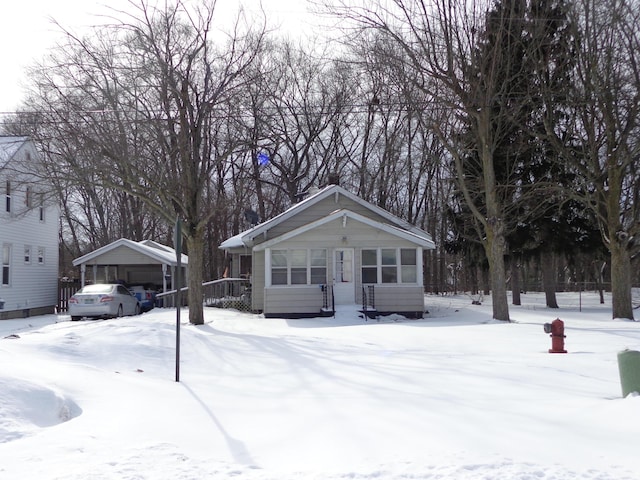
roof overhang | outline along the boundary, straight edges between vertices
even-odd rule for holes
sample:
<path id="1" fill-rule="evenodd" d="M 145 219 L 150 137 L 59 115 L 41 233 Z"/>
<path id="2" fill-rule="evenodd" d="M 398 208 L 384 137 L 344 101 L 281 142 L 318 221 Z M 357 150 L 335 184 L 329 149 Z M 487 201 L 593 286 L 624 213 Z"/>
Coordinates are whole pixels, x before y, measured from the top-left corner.
<path id="1" fill-rule="evenodd" d="M 427 239 L 432 246 L 424 248 L 431 249 L 435 247 L 430 235 L 417 227 L 405 221 L 383 209 L 366 201 L 338 185 L 330 185 L 291 207 L 279 215 L 252 228 L 236 235 L 226 240 L 218 246 L 219 248 L 227 250 L 254 246 L 254 239 L 260 235 L 265 235 L 270 229 L 279 224 L 296 215 L 301 211 L 319 202 L 328 197 L 342 195 L 376 213 L 385 219 L 389 221 L 389 227 L 392 224 L 397 225 L 396 230 L 403 230 L 411 233 L 418 237 Z"/>
<path id="2" fill-rule="evenodd" d="M 123 247 L 128 248 L 146 256 L 159 263 L 175 266 L 177 265 L 177 258 L 175 250 L 167 246 L 148 240 L 137 242 L 128 239 L 123 238 L 95 250 L 72 261 L 74 266 L 95 262 L 102 255 L 118 248 Z M 188 257 L 182 253 L 181 258 L 181 262 L 183 266 L 188 265 Z"/>
<path id="3" fill-rule="evenodd" d="M 411 242 L 425 249 L 434 249 L 435 245 L 430 237 L 422 236 L 386 223 L 379 222 L 349 210 L 340 209 L 326 216 L 290 231 L 279 236 L 257 245 L 252 249 L 255 251 L 260 251 L 309 231 L 315 229 L 333 221 L 341 219 L 345 222 L 349 219 L 354 220 Z"/>

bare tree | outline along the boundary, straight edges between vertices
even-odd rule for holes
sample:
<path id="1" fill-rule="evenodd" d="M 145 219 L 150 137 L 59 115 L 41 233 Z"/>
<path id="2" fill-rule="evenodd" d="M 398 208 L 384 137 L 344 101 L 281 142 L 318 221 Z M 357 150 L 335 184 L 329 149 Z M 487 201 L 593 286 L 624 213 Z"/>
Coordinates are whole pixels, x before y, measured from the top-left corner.
<path id="1" fill-rule="evenodd" d="M 432 108 L 450 109 L 455 114 L 437 118 L 449 118 L 453 123 L 432 123 L 429 127 L 437 134 L 453 160 L 458 185 L 478 227 L 489 264 L 490 280 L 493 297 L 493 318 L 509 321 L 509 312 L 506 291 L 505 256 L 508 209 L 514 199 L 508 189 L 515 169 L 506 165 L 496 166 L 496 151 L 505 140 L 513 115 L 526 106 L 518 103 L 513 79 L 518 76 L 518 52 L 522 2 L 512 2 L 511 6 L 493 11 L 493 2 L 439 0 L 397 1 L 392 2 L 375 2 L 372 7 L 358 7 L 344 2 L 328 7 L 341 17 L 356 21 L 361 27 L 376 30 L 392 39 L 402 53 L 394 59 L 403 68 L 412 70 L 414 83 L 425 91 L 432 102 Z M 476 159 L 477 171 L 473 176 L 468 167 L 469 159 Z M 466 129 L 465 137 L 459 133 Z"/>
<path id="2" fill-rule="evenodd" d="M 214 2 L 208 2 L 194 9 L 179 0 L 175 4 L 156 9 L 141 1 L 134 13 L 115 12 L 115 22 L 82 39 L 66 31 L 67 44 L 34 74 L 37 87 L 35 94 L 55 117 L 55 122 L 65 126 L 67 135 L 78 139 L 78 156 L 84 159 L 82 168 L 89 170 L 97 185 L 122 191 L 142 201 L 158 216 L 171 226 L 178 216 L 185 223 L 183 232 L 190 260 L 188 286 L 190 323 L 203 324 L 202 291 L 204 242 L 207 225 L 216 213 L 214 176 L 224 174 L 223 164 L 241 142 L 239 130 L 231 126 L 238 112 L 232 98 L 248 82 L 244 74 L 261 48 L 264 32 L 241 31 L 239 22 L 224 43 L 213 37 Z"/>
<path id="3" fill-rule="evenodd" d="M 566 93 L 572 108 L 565 111 L 566 120 L 560 124 L 547 123 L 547 130 L 560 154 L 561 161 L 577 172 L 580 183 L 573 194 L 585 205 L 593 210 L 604 242 L 611 256 L 612 314 L 614 318 L 634 319 L 631 292 L 631 265 L 640 250 L 640 205 L 638 201 L 640 178 L 640 8 L 639 2 L 611 0 L 600 1 L 582 0 L 574 3 L 573 11 L 575 66 L 572 78 L 573 89 Z M 550 96 L 557 92 L 547 90 Z"/>

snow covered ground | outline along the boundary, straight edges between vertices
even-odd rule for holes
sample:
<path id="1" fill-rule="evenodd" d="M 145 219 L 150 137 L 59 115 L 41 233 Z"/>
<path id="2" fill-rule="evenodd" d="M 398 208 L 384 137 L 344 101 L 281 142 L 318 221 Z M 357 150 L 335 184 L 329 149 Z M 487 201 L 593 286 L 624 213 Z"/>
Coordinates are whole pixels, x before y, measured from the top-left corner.
<path id="1" fill-rule="evenodd" d="M 546 310 L 542 294 L 525 294 L 522 307 L 511 307 L 512 324 L 491 321 L 490 298 L 475 306 L 467 296 L 426 296 L 427 314 L 423 320 L 388 318 L 366 322 L 355 310 L 337 313 L 336 318 L 287 320 L 206 308 L 206 325 L 190 326 L 183 311 L 180 383 L 175 382 L 175 310 L 157 309 L 137 317 L 100 321 L 70 322 L 67 315 L 55 315 L 0 322 L 0 480 L 48 479 L 212 479 L 289 480 L 384 479 L 617 480 L 640 479 L 640 395 L 622 398 L 616 354 L 625 348 L 640 349 L 640 323 L 611 319 L 610 299 L 601 306 L 595 294 L 559 294 L 560 310 Z M 565 321 L 567 354 L 548 354 L 551 342 L 542 325 L 558 317 Z"/>

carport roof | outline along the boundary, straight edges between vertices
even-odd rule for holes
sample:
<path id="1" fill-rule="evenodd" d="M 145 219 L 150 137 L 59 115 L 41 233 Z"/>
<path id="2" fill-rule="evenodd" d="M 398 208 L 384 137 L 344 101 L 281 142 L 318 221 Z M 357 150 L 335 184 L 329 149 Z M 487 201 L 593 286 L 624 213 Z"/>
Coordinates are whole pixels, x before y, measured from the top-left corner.
<path id="1" fill-rule="evenodd" d="M 82 265 L 98 258 L 102 255 L 112 250 L 122 247 L 128 248 L 147 256 L 160 263 L 175 266 L 177 265 L 176 253 L 174 249 L 150 240 L 145 240 L 138 242 L 123 238 L 120 239 L 73 260 L 73 266 Z M 188 265 L 188 257 L 182 253 L 181 258 L 181 264 L 184 266 Z"/>

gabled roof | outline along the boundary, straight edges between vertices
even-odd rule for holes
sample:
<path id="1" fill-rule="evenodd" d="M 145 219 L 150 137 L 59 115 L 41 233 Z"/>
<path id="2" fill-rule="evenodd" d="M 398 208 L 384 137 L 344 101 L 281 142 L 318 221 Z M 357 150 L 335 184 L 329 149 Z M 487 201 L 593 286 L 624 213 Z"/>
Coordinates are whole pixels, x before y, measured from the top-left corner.
<path id="1" fill-rule="evenodd" d="M 343 188 L 338 185 L 329 185 L 323 189 L 294 205 L 279 215 L 254 227 L 224 241 L 218 248 L 224 249 L 244 247 L 248 247 L 253 245 L 253 239 L 279 224 L 332 195 L 342 195 L 359 204 L 389 221 L 389 226 L 395 226 L 396 229 L 403 229 L 415 235 L 430 240 L 433 249 L 433 243 L 430 235 L 417 227 L 381 208 L 366 201 Z"/>
<path id="2" fill-rule="evenodd" d="M 13 158 L 18 151 L 30 138 L 25 136 L 0 136 L 0 163 L 3 163 Z"/>
<path id="3" fill-rule="evenodd" d="M 436 248 L 430 237 L 416 234 L 389 224 L 383 223 L 364 216 L 346 209 L 340 209 L 333 212 L 329 215 L 279 236 L 262 243 L 256 246 L 254 250 L 259 251 L 268 248 L 278 243 L 294 237 L 306 232 L 338 219 L 352 219 L 381 230 L 391 234 L 397 237 L 405 239 L 425 248 L 430 249 Z"/>
<path id="4" fill-rule="evenodd" d="M 74 260 L 72 265 L 76 266 L 87 263 L 108 252 L 123 246 L 147 256 L 161 263 L 174 266 L 178 264 L 175 250 L 173 248 L 148 240 L 137 242 L 128 239 L 122 238 L 118 240 L 95 250 Z M 188 263 L 188 257 L 182 253 L 181 258 L 181 263 L 186 266 Z"/>

